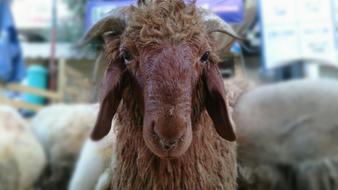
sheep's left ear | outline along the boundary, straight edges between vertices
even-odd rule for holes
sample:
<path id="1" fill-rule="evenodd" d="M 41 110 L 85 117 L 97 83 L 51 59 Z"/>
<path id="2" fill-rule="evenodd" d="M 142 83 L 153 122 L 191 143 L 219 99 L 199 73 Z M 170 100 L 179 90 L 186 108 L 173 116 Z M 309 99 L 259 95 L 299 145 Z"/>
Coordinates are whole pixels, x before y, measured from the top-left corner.
<path id="1" fill-rule="evenodd" d="M 207 111 L 213 122 L 215 128 L 219 135 L 225 139 L 229 141 L 235 141 L 236 139 L 233 122 L 229 110 L 229 103 L 226 98 L 225 89 L 222 77 L 216 64 L 211 63 L 204 69 L 204 79 L 206 86 L 205 104 Z"/>

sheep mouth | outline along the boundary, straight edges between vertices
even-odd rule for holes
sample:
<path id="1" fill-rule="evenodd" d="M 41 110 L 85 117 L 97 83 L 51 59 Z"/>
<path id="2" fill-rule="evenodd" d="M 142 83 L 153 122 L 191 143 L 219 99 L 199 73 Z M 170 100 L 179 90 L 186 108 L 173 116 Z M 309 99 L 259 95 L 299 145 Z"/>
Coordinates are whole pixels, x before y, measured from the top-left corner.
<path id="1" fill-rule="evenodd" d="M 150 131 L 151 135 L 144 139 L 146 143 L 146 145 L 150 150 L 151 152 L 157 156 L 162 159 L 166 159 L 170 160 L 172 159 L 176 159 L 183 155 L 188 149 L 189 148 L 192 141 L 192 131 L 191 127 L 187 127 L 186 131 L 184 133 L 181 137 L 178 138 L 176 143 L 172 145 L 168 145 L 171 147 L 166 147 L 166 146 L 162 139 L 157 136 L 153 131 Z"/>

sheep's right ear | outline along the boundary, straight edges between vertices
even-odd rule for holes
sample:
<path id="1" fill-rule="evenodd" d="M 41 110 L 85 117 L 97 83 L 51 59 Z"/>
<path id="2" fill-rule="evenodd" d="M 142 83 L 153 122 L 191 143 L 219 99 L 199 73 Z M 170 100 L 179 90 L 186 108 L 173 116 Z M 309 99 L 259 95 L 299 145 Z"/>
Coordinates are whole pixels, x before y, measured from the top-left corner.
<path id="1" fill-rule="evenodd" d="M 103 44 L 107 64 L 109 63 L 106 69 L 101 88 L 101 93 L 100 108 L 97 120 L 94 128 L 91 134 L 91 139 L 95 140 L 99 140 L 108 134 L 111 128 L 112 120 L 122 99 L 122 96 L 124 84 L 123 80 L 126 73 L 126 67 L 122 59 L 119 55 L 118 51 L 119 47 L 119 41 L 118 39 L 123 32 L 126 26 L 125 21 L 128 15 L 129 7 L 125 8 L 116 9 L 112 10 L 110 14 L 106 17 L 97 22 L 89 31 L 86 35 L 83 41 L 84 44 L 89 43 L 98 42 L 99 44 Z"/>
<path id="2" fill-rule="evenodd" d="M 99 140 L 108 134 L 111 128 L 112 120 L 122 99 L 122 95 L 124 87 L 123 79 L 125 78 L 124 75 L 126 75 L 126 69 L 124 64 L 122 60 L 115 61 L 111 61 L 106 71 L 102 86 L 102 95 L 99 113 L 96 123 L 91 135 L 91 139 L 95 140 Z"/>

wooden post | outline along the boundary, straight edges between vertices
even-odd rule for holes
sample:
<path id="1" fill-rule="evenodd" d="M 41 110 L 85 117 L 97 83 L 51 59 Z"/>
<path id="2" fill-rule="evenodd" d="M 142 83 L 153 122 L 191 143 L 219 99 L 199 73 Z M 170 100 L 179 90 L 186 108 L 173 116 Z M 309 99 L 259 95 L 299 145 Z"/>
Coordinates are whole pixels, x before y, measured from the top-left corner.
<path id="1" fill-rule="evenodd" d="M 56 56 L 56 47 L 57 35 L 56 37 L 57 31 L 57 0 L 53 0 L 52 3 L 52 19 L 51 38 L 51 47 L 50 51 L 49 70 L 49 88 L 52 90 L 56 90 L 57 86 L 57 75 Z"/>
<path id="2" fill-rule="evenodd" d="M 65 91 L 66 85 L 67 76 L 66 75 L 66 71 L 67 63 L 65 59 L 60 59 L 59 63 L 58 64 L 58 90 L 57 90 L 61 98 L 61 101 L 64 100 Z"/>

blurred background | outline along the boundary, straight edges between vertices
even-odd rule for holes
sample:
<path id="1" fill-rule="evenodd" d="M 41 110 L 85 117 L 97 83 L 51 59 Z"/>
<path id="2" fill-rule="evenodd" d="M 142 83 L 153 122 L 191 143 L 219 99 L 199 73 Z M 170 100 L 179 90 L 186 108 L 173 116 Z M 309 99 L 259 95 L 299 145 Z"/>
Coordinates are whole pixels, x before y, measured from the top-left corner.
<path id="1" fill-rule="evenodd" d="M 1 4 L 0 73 L 0 80 L 2 84 L 1 102 L 5 102 L 27 110 L 36 111 L 42 106 L 48 103 L 57 102 L 76 103 L 97 101 L 97 85 L 102 72 L 95 62 L 97 54 L 92 48 L 81 48 L 77 46 L 85 32 L 111 9 L 136 3 L 132 0 L 123 0 L 119 1 L 109 0 L 16 0 L 9 1 L 2 0 Z M 234 27 L 236 31 L 244 40 L 233 45 L 230 55 L 224 55 L 224 62 L 220 66 L 225 77 L 242 75 L 259 83 L 268 83 L 298 78 L 336 78 L 338 73 L 337 67 L 337 30 L 338 26 L 336 22 L 337 8 L 335 0 L 300 0 L 296 1 L 288 0 L 283 2 L 262 0 L 220 0 L 214 1 L 200 0 L 197 5 L 211 10 Z M 32 90 L 36 94 L 31 94 Z"/>
<path id="2" fill-rule="evenodd" d="M 227 88 L 233 84 L 245 91 L 234 107 L 240 117 L 238 123 L 239 163 L 240 189 L 264 189 L 338 190 L 338 103 L 338 0 L 197 0 L 198 6 L 209 9 L 231 25 L 243 40 L 234 43 L 229 52 L 222 53 L 220 67 Z M 3 188 L 6 180 L 11 181 L 10 174 L 20 176 L 12 172 L 0 173 L 0 190 L 21 190 L 19 183 L 25 187 L 34 184 L 40 189 L 66 189 L 69 180 L 82 146 L 95 122 L 98 108 L 98 93 L 105 66 L 97 58 L 100 54 L 93 46 L 83 47 L 79 46 L 83 36 L 94 23 L 107 14 L 111 9 L 137 3 L 132 0 L 0 0 L 0 167 L 0 171 L 12 171 L 9 165 L 15 160 L 22 166 L 27 166 L 22 175 L 30 176 L 19 182 L 13 182 L 11 187 Z M 3 139 L 10 146 L 31 146 L 13 139 L 9 134 L 17 134 L 16 128 L 11 126 L 28 126 L 40 144 L 29 150 L 39 150 L 43 148 L 43 153 L 28 153 L 24 151 L 25 156 L 7 154 L 1 143 Z M 29 157 L 36 160 L 35 164 L 17 159 L 23 157 Z M 8 110 L 1 107 L 7 105 Z M 16 152 L 22 150 L 15 147 Z"/>

